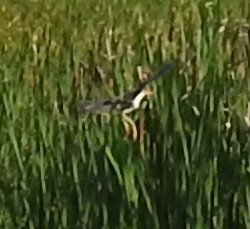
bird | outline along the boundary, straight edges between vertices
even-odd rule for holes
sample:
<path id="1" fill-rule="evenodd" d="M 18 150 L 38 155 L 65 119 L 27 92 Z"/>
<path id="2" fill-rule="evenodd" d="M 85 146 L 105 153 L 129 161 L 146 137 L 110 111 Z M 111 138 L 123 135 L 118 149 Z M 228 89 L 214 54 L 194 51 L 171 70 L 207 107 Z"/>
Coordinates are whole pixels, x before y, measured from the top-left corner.
<path id="1" fill-rule="evenodd" d="M 97 101 L 89 101 L 91 100 L 79 101 L 77 104 L 78 110 L 80 113 L 99 114 L 122 114 L 124 120 L 131 124 L 133 128 L 133 132 L 135 133 L 135 125 L 131 119 L 127 117 L 127 114 L 131 112 L 140 108 L 141 101 L 147 96 L 154 94 L 148 89 L 146 87 L 148 84 L 156 80 L 166 72 L 173 69 L 173 64 L 170 62 L 166 62 L 159 67 L 154 73 L 151 77 L 144 81 L 140 82 L 138 86 L 132 90 L 127 92 L 124 94 L 114 98 L 109 99 L 105 99 Z M 135 139 L 136 134 L 133 134 Z"/>
<path id="2" fill-rule="evenodd" d="M 89 101 L 91 100 L 82 101 L 78 102 L 78 107 L 80 111 L 84 111 L 88 113 L 107 113 L 115 111 L 121 111 L 126 114 L 138 109 L 143 98 L 148 95 L 150 95 L 153 93 L 151 91 L 145 88 L 148 84 L 152 82 L 158 78 L 165 72 L 172 69 L 173 67 L 172 63 L 168 62 L 164 64 L 153 74 L 154 75 L 145 81 L 140 83 L 135 89 L 126 93 L 125 94 L 112 99 L 107 99 L 96 101 Z"/>

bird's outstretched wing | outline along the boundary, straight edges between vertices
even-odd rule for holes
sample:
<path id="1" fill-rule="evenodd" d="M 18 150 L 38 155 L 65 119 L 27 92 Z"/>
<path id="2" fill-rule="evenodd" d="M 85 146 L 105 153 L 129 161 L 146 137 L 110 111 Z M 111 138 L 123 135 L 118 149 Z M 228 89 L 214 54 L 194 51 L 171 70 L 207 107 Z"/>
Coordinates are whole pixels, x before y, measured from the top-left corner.
<path id="1" fill-rule="evenodd" d="M 122 100 L 118 98 L 119 99 L 108 100 L 90 101 L 79 101 L 77 104 L 78 111 L 80 114 L 89 113 L 95 114 L 100 113 L 119 113 L 119 112 L 132 106 L 132 101 L 128 100 Z"/>
<path id="2" fill-rule="evenodd" d="M 77 102 L 77 106 L 79 114 L 80 113 L 86 113 L 84 112 L 91 113 L 109 113 L 113 106 L 113 101 L 111 100 L 106 100 L 92 101 L 86 100 L 88 101 L 81 101 Z"/>
<path id="3" fill-rule="evenodd" d="M 144 87 L 149 83 L 155 80 L 161 76 L 164 74 L 162 73 L 166 73 L 165 72 L 173 69 L 173 64 L 170 62 L 166 62 L 168 63 L 165 63 L 158 68 L 154 73 L 147 81 L 142 83 L 142 84 Z"/>
<path id="4" fill-rule="evenodd" d="M 137 88 L 126 93 L 120 98 L 123 98 L 125 100 L 129 100 L 133 99 L 136 95 L 140 93 L 146 85 L 155 80 L 161 76 L 167 71 L 172 69 L 173 68 L 173 64 L 169 62 L 168 62 L 166 63 L 165 63 L 157 69 L 149 79 L 145 81 L 140 83 Z"/>

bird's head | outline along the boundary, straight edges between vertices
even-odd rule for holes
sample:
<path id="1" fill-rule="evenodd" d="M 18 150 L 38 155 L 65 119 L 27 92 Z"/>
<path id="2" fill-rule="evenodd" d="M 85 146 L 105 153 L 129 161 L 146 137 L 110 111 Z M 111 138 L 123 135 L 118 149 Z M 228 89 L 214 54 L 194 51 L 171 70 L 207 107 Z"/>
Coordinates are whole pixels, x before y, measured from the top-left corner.
<path id="1" fill-rule="evenodd" d="M 140 82 L 141 83 L 143 83 L 147 81 L 149 77 L 150 73 L 151 72 L 147 69 L 142 67 L 143 66 L 138 66 L 137 69 Z"/>

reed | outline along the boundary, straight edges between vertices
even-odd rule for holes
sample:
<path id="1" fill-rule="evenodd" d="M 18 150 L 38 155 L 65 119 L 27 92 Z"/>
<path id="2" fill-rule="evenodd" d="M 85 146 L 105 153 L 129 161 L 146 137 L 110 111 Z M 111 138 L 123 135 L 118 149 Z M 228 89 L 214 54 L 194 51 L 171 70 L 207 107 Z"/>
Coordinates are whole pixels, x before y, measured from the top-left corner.
<path id="1" fill-rule="evenodd" d="M 3 0 L 0 9 L 0 153 L 0 228 L 193 228 L 250 228 L 249 154 L 250 150 L 249 129 L 245 120 L 249 95 L 249 70 L 248 63 L 250 59 L 249 14 L 249 4 L 248 0 L 207 2 L 194 0 L 174 1 L 134 1 L 130 0 L 98 1 L 74 0 L 17 1 Z M 138 83 L 137 66 L 143 66 L 153 71 L 166 60 L 170 60 L 176 65 L 173 73 L 150 85 L 155 96 L 143 102 L 142 108 L 128 115 L 136 124 L 139 134 L 135 141 L 131 136 L 124 140 L 124 130 L 120 116 L 89 115 L 85 120 L 79 117 L 75 108 L 76 100 L 96 100 L 120 95 L 134 88 Z"/>

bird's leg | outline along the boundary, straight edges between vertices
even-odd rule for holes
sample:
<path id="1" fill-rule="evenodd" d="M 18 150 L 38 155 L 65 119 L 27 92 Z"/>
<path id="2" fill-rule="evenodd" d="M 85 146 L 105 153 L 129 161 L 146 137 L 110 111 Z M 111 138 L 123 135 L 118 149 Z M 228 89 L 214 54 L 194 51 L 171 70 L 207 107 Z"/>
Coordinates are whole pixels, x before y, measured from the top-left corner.
<path id="1" fill-rule="evenodd" d="M 129 130 L 130 130 L 128 122 L 127 123 L 124 119 L 123 121 L 123 123 L 125 130 L 125 134 L 124 139 L 127 140 L 128 138 Z"/>
<path id="2" fill-rule="evenodd" d="M 123 121 L 123 123 L 125 128 L 126 134 L 124 138 L 126 139 L 130 131 L 129 124 L 131 125 L 133 132 L 133 139 L 136 140 L 137 138 L 137 129 L 135 124 L 133 120 L 126 115 L 124 114 L 122 115 Z"/>
<path id="3" fill-rule="evenodd" d="M 144 120 L 145 122 L 144 118 L 140 118 L 139 120 L 140 132 L 140 142 L 143 143 L 144 139 L 144 134 L 145 130 L 144 127 L 145 129 L 144 124 Z"/>

